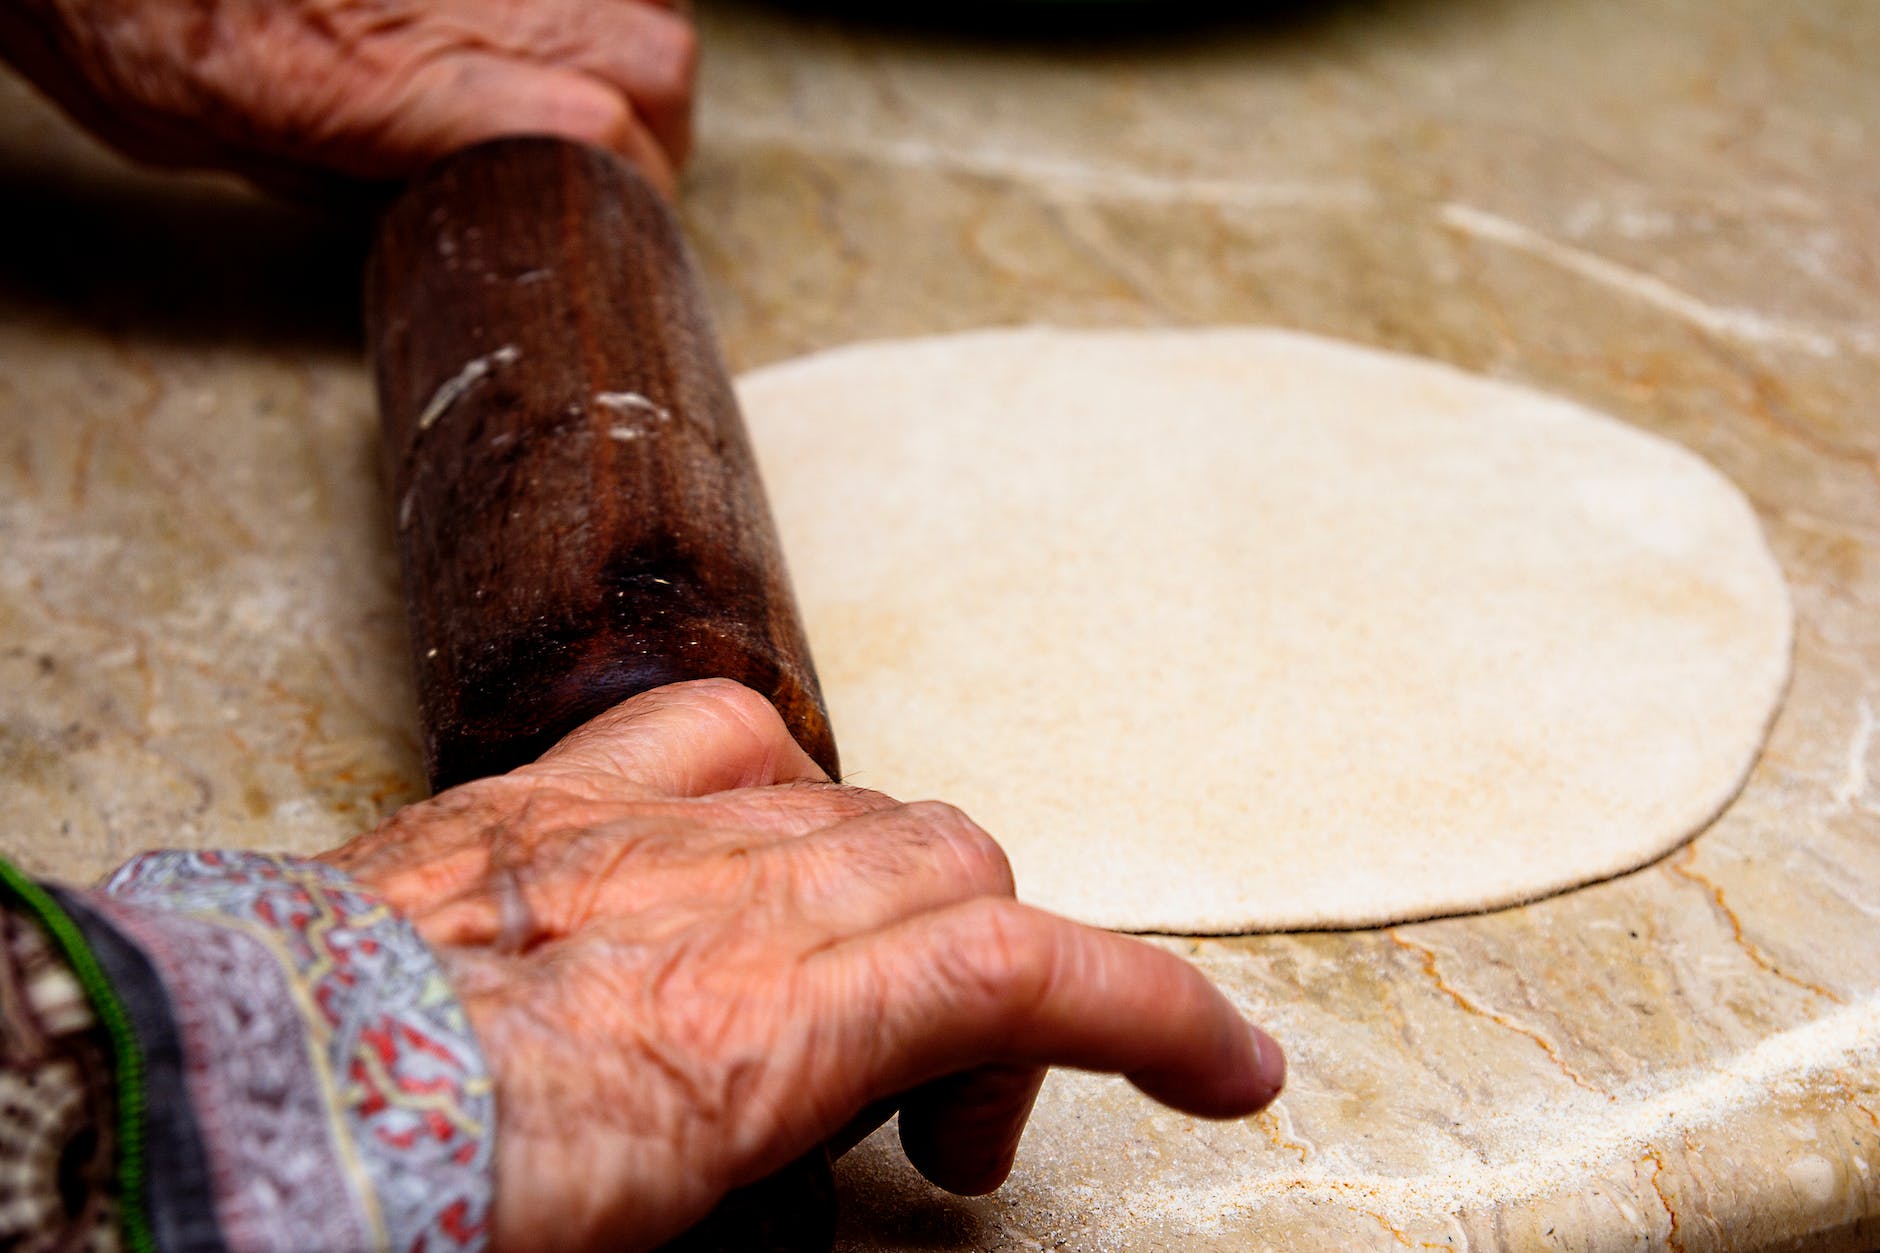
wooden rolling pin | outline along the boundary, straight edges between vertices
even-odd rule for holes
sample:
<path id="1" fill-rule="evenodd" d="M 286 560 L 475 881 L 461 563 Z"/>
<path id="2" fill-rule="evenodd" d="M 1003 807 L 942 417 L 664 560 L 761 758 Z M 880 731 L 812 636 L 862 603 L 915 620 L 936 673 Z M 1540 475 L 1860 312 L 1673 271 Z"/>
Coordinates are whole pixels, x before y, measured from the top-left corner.
<path id="1" fill-rule="evenodd" d="M 430 782 L 437 789 L 523 765 L 576 725 L 634 694 L 679 679 L 729 676 L 767 695 L 810 756 L 838 778 L 835 746 L 756 466 L 680 229 L 661 198 L 625 164 L 601 151 L 554 139 L 499 140 L 464 151 L 421 174 L 383 218 L 365 280 L 368 336 L 376 371 Z M 833 1243 L 834 1205 L 826 1152 L 730 1198 L 683 1246 L 747 1250 L 826 1249 Z"/>

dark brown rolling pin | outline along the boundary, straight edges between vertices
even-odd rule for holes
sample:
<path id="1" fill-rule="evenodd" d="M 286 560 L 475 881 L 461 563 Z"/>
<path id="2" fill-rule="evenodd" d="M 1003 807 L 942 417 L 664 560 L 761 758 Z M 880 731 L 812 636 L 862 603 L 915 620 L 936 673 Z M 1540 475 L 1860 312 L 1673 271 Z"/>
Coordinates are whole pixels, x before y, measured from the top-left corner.
<path id="1" fill-rule="evenodd" d="M 382 219 L 366 282 L 367 330 L 376 372 L 430 780 L 437 789 L 525 764 L 573 727 L 631 695 L 673 680 L 732 677 L 769 697 L 810 756 L 837 778 L 836 750 L 754 459 L 677 222 L 654 190 L 615 157 L 574 143 L 524 137 L 470 148 L 419 175 Z M 826 1152 L 734 1196 L 683 1244 L 686 1248 L 825 1250 L 833 1243 L 834 1205 Z"/>

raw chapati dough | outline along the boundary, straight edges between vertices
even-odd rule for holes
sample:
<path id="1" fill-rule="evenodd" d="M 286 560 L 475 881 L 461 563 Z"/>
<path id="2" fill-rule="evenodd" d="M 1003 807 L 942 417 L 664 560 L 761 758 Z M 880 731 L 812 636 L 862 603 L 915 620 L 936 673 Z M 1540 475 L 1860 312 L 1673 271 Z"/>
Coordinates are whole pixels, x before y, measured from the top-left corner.
<path id="1" fill-rule="evenodd" d="M 756 371 L 740 387 L 851 783 L 959 804 L 1008 848 L 1022 898 L 1099 925 L 1185 934 L 1364 925 L 1505 906 L 1640 866 L 1702 828 L 1741 786 L 1786 684 L 1792 630 L 1787 590 L 1746 499 L 1686 449 L 1566 401 L 1422 360 L 1271 329 L 1090 333 L 1027 328 L 855 346 Z"/>

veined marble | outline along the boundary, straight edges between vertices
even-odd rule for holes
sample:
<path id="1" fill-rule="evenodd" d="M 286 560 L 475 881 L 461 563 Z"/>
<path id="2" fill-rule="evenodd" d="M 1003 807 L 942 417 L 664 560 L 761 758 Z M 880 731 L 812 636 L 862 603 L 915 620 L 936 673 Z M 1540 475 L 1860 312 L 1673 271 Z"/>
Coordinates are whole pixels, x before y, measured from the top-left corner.
<path id="1" fill-rule="evenodd" d="M 1638 873 L 1517 910 L 1377 931 L 1163 942 L 1192 956 L 1289 1045 L 1293 1082 L 1275 1109 L 1245 1122 L 1200 1123 L 1161 1111 L 1119 1081 L 1065 1073 L 1049 1084 L 1011 1184 L 978 1201 L 944 1197 L 913 1177 L 885 1132 L 844 1160 L 844 1250 L 1866 1250 L 1880 1241 L 1880 461 L 1880 8 L 1856 2 L 1401 0 L 1127 36 L 1049 38 L 942 35 L 739 3 L 704 4 L 705 91 L 685 210 L 730 355 L 740 368 L 851 340 L 1020 322 L 1090 325 L 1279 324 L 1412 352 L 1561 393 L 1691 445 L 1754 499 L 1797 600 L 1797 672 L 1764 758 L 1738 802 L 1687 848 Z M 0 782 L 11 852 L 31 869 L 85 879 L 142 846 L 222 842 L 311 851 L 334 843 L 421 792 L 402 624 L 356 314 L 359 232 L 264 203 L 220 182 L 134 172 L 100 151 L 13 81 L 0 82 L 0 174 L 12 233 L 0 261 Z"/>

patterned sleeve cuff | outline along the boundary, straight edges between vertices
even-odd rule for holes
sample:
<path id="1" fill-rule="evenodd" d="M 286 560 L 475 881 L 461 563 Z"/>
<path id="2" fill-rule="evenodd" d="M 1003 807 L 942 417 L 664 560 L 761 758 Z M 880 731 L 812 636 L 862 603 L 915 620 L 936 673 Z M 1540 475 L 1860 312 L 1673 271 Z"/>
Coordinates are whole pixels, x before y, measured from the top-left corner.
<path id="1" fill-rule="evenodd" d="M 494 1098 L 489 1072 L 462 1010 L 433 955 L 406 922 L 339 872 L 319 862 L 245 852 L 157 852 L 132 859 L 95 892 L 60 894 L 81 925 L 107 930 L 154 974 L 164 992 L 155 1014 L 132 1014 L 142 1025 L 166 1017 L 189 1117 L 177 1120 L 193 1135 L 212 1212 L 184 1225 L 216 1228 L 225 1247 L 240 1250 L 376 1249 L 441 1251 L 484 1247 L 493 1187 Z M 187 1189 L 168 1197 L 153 1178 L 147 1197 L 154 1228 L 176 1227 L 160 1211 L 186 1202 Z"/>

